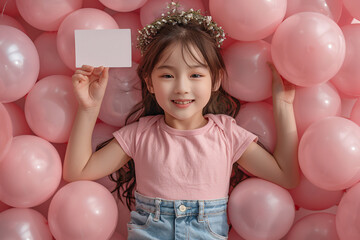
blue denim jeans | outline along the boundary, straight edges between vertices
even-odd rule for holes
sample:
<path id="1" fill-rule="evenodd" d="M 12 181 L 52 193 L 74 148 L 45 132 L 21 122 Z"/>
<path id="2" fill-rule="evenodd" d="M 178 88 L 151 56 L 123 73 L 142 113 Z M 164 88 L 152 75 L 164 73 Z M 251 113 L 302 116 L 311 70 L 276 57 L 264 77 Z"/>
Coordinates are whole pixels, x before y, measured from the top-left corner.
<path id="1" fill-rule="evenodd" d="M 128 239 L 131 240 L 169 240 L 181 240 L 194 239 L 198 240 L 202 239 L 206 240 L 217 239 L 227 239 L 229 227 L 227 221 L 227 213 L 226 211 L 228 198 L 217 199 L 213 200 L 174 200 L 174 201 L 157 198 L 150 198 L 135 192 L 136 204 L 136 211 L 131 211 L 131 220 L 128 224 Z"/>

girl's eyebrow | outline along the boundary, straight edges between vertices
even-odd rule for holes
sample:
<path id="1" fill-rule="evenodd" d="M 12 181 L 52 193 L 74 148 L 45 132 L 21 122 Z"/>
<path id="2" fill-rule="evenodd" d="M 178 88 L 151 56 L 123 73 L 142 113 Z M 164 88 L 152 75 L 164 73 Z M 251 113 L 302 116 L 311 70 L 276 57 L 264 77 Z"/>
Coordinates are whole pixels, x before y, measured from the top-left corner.
<path id="1" fill-rule="evenodd" d="M 161 65 L 156 68 L 157 69 L 169 69 L 174 70 L 176 67 L 169 65 Z M 202 68 L 207 69 L 207 67 L 208 66 L 204 65 L 198 64 L 200 65 L 189 65 L 190 68 Z"/>

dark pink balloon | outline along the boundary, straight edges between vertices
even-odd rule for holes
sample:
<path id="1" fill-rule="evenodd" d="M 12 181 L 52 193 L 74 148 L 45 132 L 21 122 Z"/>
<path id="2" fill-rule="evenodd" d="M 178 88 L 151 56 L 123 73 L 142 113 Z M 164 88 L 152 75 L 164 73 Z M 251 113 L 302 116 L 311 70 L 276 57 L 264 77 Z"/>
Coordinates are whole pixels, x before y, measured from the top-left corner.
<path id="1" fill-rule="evenodd" d="M 5 14 L 1 14 L 0 17 L 0 25 L 4 25 L 16 28 L 20 30 L 26 34 L 25 28 L 14 18 L 6 15 Z"/>
<path id="2" fill-rule="evenodd" d="M 109 74 L 109 79 L 104 98 L 101 107 L 99 115 L 99 119 L 100 119 L 107 124 L 118 127 L 125 125 L 126 118 L 131 111 L 134 106 L 141 101 L 141 90 L 136 87 L 139 81 L 136 71 L 137 65 L 134 61 L 131 68 L 114 68 L 110 69 Z"/>
<path id="3" fill-rule="evenodd" d="M 26 121 L 25 115 L 23 110 L 16 104 L 13 102 L 9 103 L 6 103 L 3 105 L 6 109 L 9 114 L 12 124 L 12 133 L 14 137 L 20 135 L 32 135 L 32 132 Z"/>
<path id="4" fill-rule="evenodd" d="M 353 106 L 353 107 L 351 111 L 350 120 L 351 120 L 356 123 L 356 124 L 360 126 L 360 102 L 357 100 Z"/>
<path id="5" fill-rule="evenodd" d="M 360 183 L 357 183 L 348 190 L 344 195 L 341 201 L 340 201 L 336 215 L 336 229 L 340 238 L 343 239 L 360 239 L 360 228 L 359 230 L 360 222 Z"/>
<path id="6" fill-rule="evenodd" d="M 171 2 L 167 0 L 150 0 L 145 3 L 145 5 L 140 8 L 140 17 L 142 26 L 146 26 L 146 25 L 151 23 L 152 22 L 156 19 L 160 17 L 162 13 L 166 14 L 169 10 L 167 7 Z M 205 8 L 203 2 L 200 0 L 178 0 L 180 1 L 175 1 L 180 4 L 179 10 L 182 11 L 186 11 L 190 9 L 191 8 L 195 10 L 199 10 L 197 9 L 204 10 Z"/>
<path id="7" fill-rule="evenodd" d="M 52 75 L 38 81 L 28 95 L 25 104 L 25 113 L 26 119 L 30 127 L 35 134 L 51 142 L 58 143 L 63 143 L 67 142 L 70 135 L 72 125 L 77 109 L 77 101 L 73 90 L 73 86 L 71 81 L 71 77 L 62 75 Z"/>
<path id="8" fill-rule="evenodd" d="M 313 184 L 302 174 L 301 175 L 300 182 L 298 186 L 294 189 L 290 189 L 289 191 L 293 199 L 295 204 L 299 207 L 311 210 L 322 210 L 327 209 L 333 206 L 338 204 L 343 195 L 343 190 L 333 191 L 328 191 L 318 187 Z"/>
<path id="9" fill-rule="evenodd" d="M 20 239 L 31 239 L 48 240 L 52 240 L 53 238 L 48 226 L 46 218 L 38 212 L 32 209 L 20 208 L 12 208 L 0 213 L 0 239 Z"/>
<path id="10" fill-rule="evenodd" d="M 328 82 L 324 82 L 326 83 L 316 85 L 311 87 L 296 87 L 296 92 L 294 102 L 294 110 L 296 121 L 297 128 L 300 138 L 304 132 L 312 123 L 325 117 L 332 116 L 340 116 L 341 112 L 341 99 L 338 92 L 334 86 Z"/>
<path id="11" fill-rule="evenodd" d="M 223 81 L 222 85 L 227 92 L 238 99 L 245 101 L 252 102 L 265 100 L 271 96 L 272 77 L 270 69 L 267 64 L 267 62 L 271 61 L 270 48 L 270 44 L 264 41 L 260 40 L 259 41 L 249 42 L 236 42 L 225 49 L 223 53 L 224 59 L 228 72 L 228 78 Z"/>
<path id="12" fill-rule="evenodd" d="M 40 60 L 40 70 L 38 80 L 51 75 L 66 75 L 70 76 L 73 74 L 73 70 L 70 70 L 64 63 L 61 59 L 58 53 L 56 41 L 57 37 L 57 32 L 45 32 L 40 35 L 34 40 L 34 44 L 38 51 Z"/>
<path id="13" fill-rule="evenodd" d="M 357 19 L 360 19 L 360 1 L 356 0 L 343 0 L 344 7 L 349 11 L 350 15 Z"/>
<path id="14" fill-rule="evenodd" d="M 110 238 L 115 229 L 118 217 L 117 206 L 115 200 L 111 194 L 106 188 L 99 184 L 91 181 L 76 181 L 66 185 L 57 192 L 50 204 L 48 216 L 49 226 L 52 233 L 57 240 L 79 239 L 96 240 Z"/>
<path id="15" fill-rule="evenodd" d="M 0 165 L 0 199 L 5 203 L 14 207 L 24 207 L 22 208 L 32 207 L 40 204 L 47 200 L 54 193 L 58 186 L 62 175 L 62 170 L 61 161 L 58 153 L 54 147 L 47 141 L 37 136 L 23 135 L 14 138 L 8 152 L 5 156 Z"/>
<path id="16" fill-rule="evenodd" d="M 65 0 L 59 1 L 37 0 L 16 0 L 16 4 L 21 16 L 31 25 L 39 29 L 46 31 L 57 31 L 61 23 L 67 15 L 76 10 L 81 8 L 82 4 L 82 0 Z"/>
<path id="17" fill-rule="evenodd" d="M 110 9 L 114 10 L 118 12 L 128 12 L 133 11 L 143 6 L 147 1 L 148 0 L 134 0 L 130 1 L 126 0 L 115 0 L 117 1 L 111 0 L 99 0 L 100 2 Z"/>
<path id="18" fill-rule="evenodd" d="M 13 27 L 1 25 L 0 30 L 1 41 L 0 46 L 0 102 L 11 102 L 21 98 L 27 94 L 36 82 L 39 72 L 39 57 L 35 46 L 29 37 L 21 31 Z"/>
<path id="19" fill-rule="evenodd" d="M 337 24 L 329 18 L 320 13 L 310 12 L 302 12 L 293 15 L 283 21 L 276 30 L 272 39 L 271 50 L 273 61 L 280 74 L 289 81 L 294 84 L 299 86 L 308 87 L 323 83 L 331 79 L 339 70 L 344 61 L 345 55 L 345 41 L 343 33 Z"/>
<path id="20" fill-rule="evenodd" d="M 224 29 L 232 38 L 243 41 L 251 41 L 263 39 L 272 34 L 285 17 L 287 1 L 285 0 L 229 0 L 225 1 L 211 0 L 209 2 L 210 13 L 218 24 L 224 28 Z"/>
<path id="21" fill-rule="evenodd" d="M 14 0 L 0 0 L 0 8 L 2 12 L 4 9 L 4 14 L 6 14 L 13 17 L 18 17 L 20 14 L 18 10 L 16 5 L 16 1 Z"/>
<path id="22" fill-rule="evenodd" d="M 264 102 L 257 102 L 255 103 L 247 103 L 241 106 L 240 110 L 238 114 L 235 119 L 238 125 L 242 126 L 242 127 L 258 136 L 259 140 L 264 146 L 268 151 L 273 152 L 275 147 L 276 141 L 276 134 L 275 123 L 273 115 L 272 105 Z"/>
<path id="23" fill-rule="evenodd" d="M 301 12 L 317 12 L 323 14 L 331 19 L 337 23 L 341 15 L 342 9 L 342 1 L 340 0 L 287 0 L 287 9 L 285 17 L 286 18 L 294 14 Z"/>
<path id="24" fill-rule="evenodd" d="M 118 29 L 118 26 L 116 22 L 110 15 L 105 12 L 98 9 L 90 8 L 83 8 L 73 12 L 66 17 L 62 22 L 58 30 L 57 41 L 57 49 L 60 57 L 67 67 L 74 70 L 76 69 L 75 60 L 75 52 L 74 29 Z"/>
<path id="25" fill-rule="evenodd" d="M 233 227 L 229 232 L 228 236 L 228 240 L 245 240 L 245 239 L 238 235 L 238 234 L 234 229 Z"/>
<path id="26" fill-rule="evenodd" d="M 104 10 L 105 8 L 105 6 L 98 0 L 83 0 L 82 8 L 95 8 L 100 10 Z"/>
<path id="27" fill-rule="evenodd" d="M 140 16 L 138 13 L 132 12 L 128 12 L 130 13 L 116 13 L 113 17 L 117 23 L 120 29 L 131 29 L 132 60 L 136 62 L 139 62 L 141 57 L 140 50 L 136 47 L 137 43 L 138 28 L 139 29 L 143 28 L 142 27 L 140 20 Z"/>
<path id="28" fill-rule="evenodd" d="M 360 180 L 360 127 L 350 120 L 340 117 L 327 117 L 315 122 L 309 126 L 300 140 L 299 149 L 299 161 L 300 167 L 306 178 L 315 185 L 326 190 L 333 191 L 342 190 L 351 186 Z"/>
<path id="29" fill-rule="evenodd" d="M 340 18 L 337 23 L 340 27 L 344 26 L 345 25 L 351 24 L 351 23 L 354 18 L 353 18 L 345 7 L 343 7 L 342 10 Z"/>
<path id="30" fill-rule="evenodd" d="M 0 213 L 8 209 L 12 208 L 13 207 L 9 206 L 6 204 L 0 201 Z"/>
<path id="31" fill-rule="evenodd" d="M 296 223 L 294 225 L 289 232 L 286 239 L 289 240 L 307 240 L 311 239 L 322 240 L 339 240 L 336 229 L 335 224 L 335 214 L 325 213 L 315 213 L 307 216 L 303 218 Z"/>
<path id="32" fill-rule="evenodd" d="M 346 47 L 345 60 L 337 74 L 333 77 L 332 81 L 339 91 L 351 96 L 360 96 L 360 84 L 358 80 L 360 77 L 360 69 L 358 66 L 357 62 L 360 61 L 360 24 L 353 24 L 347 25 L 341 28 L 345 37 Z"/>
<path id="33" fill-rule="evenodd" d="M 270 182 L 261 179 L 251 178 L 241 182 L 235 187 L 230 196 L 228 206 L 228 211 L 231 224 L 237 233 L 246 239 L 261 240 L 277 240 L 282 238 L 290 229 L 294 221 L 295 211 L 294 203 L 289 193 L 283 188 Z"/>
<path id="34" fill-rule="evenodd" d="M 1 163 L 2 159 L 9 149 L 13 138 L 13 130 L 12 121 L 6 108 L 0 103 L 0 151 L 0 161 Z"/>

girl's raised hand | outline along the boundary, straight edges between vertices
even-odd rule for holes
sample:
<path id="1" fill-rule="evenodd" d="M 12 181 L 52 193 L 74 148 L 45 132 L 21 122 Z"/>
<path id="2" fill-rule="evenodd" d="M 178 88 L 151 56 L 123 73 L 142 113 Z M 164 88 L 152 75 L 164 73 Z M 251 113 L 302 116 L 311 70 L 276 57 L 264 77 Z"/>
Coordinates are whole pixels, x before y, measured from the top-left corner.
<path id="1" fill-rule="evenodd" d="M 294 99 L 295 95 L 295 86 L 292 84 L 282 79 L 282 78 L 273 64 L 273 63 L 268 62 L 268 64 L 272 72 L 272 89 L 273 101 L 282 101 L 288 103 L 293 104 Z"/>
<path id="2" fill-rule="evenodd" d="M 108 74 L 109 68 L 101 66 L 99 67 L 95 67 L 84 65 L 79 69 L 77 69 L 72 77 L 73 87 L 74 85 L 74 91 L 78 101 L 79 107 L 80 107 L 86 110 L 91 109 L 99 109 L 104 95 L 108 80 Z"/>

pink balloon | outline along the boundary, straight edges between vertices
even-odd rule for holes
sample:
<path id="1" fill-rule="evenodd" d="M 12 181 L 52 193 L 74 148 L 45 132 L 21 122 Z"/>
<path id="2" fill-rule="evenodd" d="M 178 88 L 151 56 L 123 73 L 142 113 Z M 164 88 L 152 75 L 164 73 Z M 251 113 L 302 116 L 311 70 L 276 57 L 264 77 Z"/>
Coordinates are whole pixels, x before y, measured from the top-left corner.
<path id="1" fill-rule="evenodd" d="M 328 117 L 317 121 L 308 127 L 300 141 L 299 148 L 299 163 L 302 171 L 308 180 L 315 185 L 326 190 L 333 191 L 342 190 L 351 186 L 360 180 L 360 128 L 353 122 L 347 119 L 339 117 Z"/>
<path id="2" fill-rule="evenodd" d="M 300 207 L 311 210 L 322 210 L 327 209 L 333 206 L 338 204 L 340 200 L 343 195 L 343 190 L 335 191 L 328 191 L 318 187 L 313 184 L 301 173 L 301 177 L 299 185 L 295 188 L 289 190 L 290 193 L 293 199 L 295 204 Z"/>
<path id="3" fill-rule="evenodd" d="M 19 17 L 15 19 L 23 26 L 24 26 L 26 32 L 28 37 L 33 41 L 42 33 L 45 32 L 41 30 L 34 27 L 27 22 L 20 16 Z"/>
<path id="4" fill-rule="evenodd" d="M 351 23 L 354 18 L 353 18 L 345 7 L 343 7 L 342 10 L 340 18 L 337 23 L 340 27 L 344 26 L 345 25 L 351 24 Z"/>
<path id="5" fill-rule="evenodd" d="M 303 208 L 299 208 L 295 213 L 295 218 L 294 223 L 298 222 L 300 220 L 306 216 L 316 213 L 328 213 L 333 214 L 335 215 L 337 211 L 337 207 L 336 205 L 324 210 L 315 210 L 317 211 L 310 210 Z"/>
<path id="6" fill-rule="evenodd" d="M 337 23 L 341 15 L 342 9 L 342 1 L 340 0 L 287 0 L 287 8 L 285 18 L 286 18 L 294 14 L 301 12 L 317 12 L 323 14 L 331 19 Z"/>
<path id="7" fill-rule="evenodd" d="M 132 60 L 136 62 L 140 62 L 141 55 L 140 50 L 136 47 L 137 43 L 138 28 L 139 29 L 143 28 L 142 27 L 140 20 L 140 16 L 138 13 L 132 12 L 128 12 L 130 13 L 116 13 L 113 17 L 117 23 L 120 29 L 131 29 L 131 38 L 132 44 L 131 42 L 132 48 Z"/>
<path id="8" fill-rule="evenodd" d="M 343 96 L 341 98 L 341 105 L 342 103 L 341 110 L 341 115 L 342 117 L 350 119 L 354 106 L 358 99 L 353 97 L 349 97 Z M 354 121 L 353 118 L 352 120 Z"/>
<path id="9" fill-rule="evenodd" d="M 35 39 L 34 43 L 37 50 L 39 54 L 40 62 L 40 70 L 38 78 L 41 79 L 48 76 L 53 75 L 66 75 L 71 76 L 74 72 L 68 68 L 60 58 L 59 54 L 58 54 L 56 41 L 57 37 L 57 32 L 44 32 Z"/>
<path id="10" fill-rule="evenodd" d="M 152 22 L 156 19 L 160 17 L 162 13 L 166 14 L 169 10 L 167 7 L 171 2 L 167 0 L 150 0 L 145 3 L 140 9 L 140 17 L 142 26 L 146 26 L 146 25 L 151 23 Z M 205 8 L 203 2 L 200 0 L 178 0 L 180 1 L 175 1 L 180 4 L 179 10 L 182 11 L 182 10 L 186 11 L 190 9 L 191 8 L 195 10 L 199 10 L 197 9 L 204 10 Z"/>
<path id="11" fill-rule="evenodd" d="M 13 208 L 0 213 L 0 239 L 30 239 L 49 240 L 53 240 L 52 235 L 47 224 L 46 218 L 36 211 L 32 209 Z"/>
<path id="12" fill-rule="evenodd" d="M 305 88 L 303 87 L 296 87 L 296 92 L 294 102 L 294 112 L 296 120 L 296 123 L 299 135 L 301 137 L 306 129 L 312 123 L 325 117 L 332 116 L 340 116 L 341 112 L 341 99 L 338 92 L 334 86 L 328 82 Z"/>
<path id="13" fill-rule="evenodd" d="M 276 134 L 275 123 L 273 115 L 272 105 L 264 102 L 258 102 L 254 103 L 247 103 L 241 106 L 240 110 L 238 114 L 235 119 L 238 125 L 239 125 L 258 136 L 259 140 L 264 146 L 268 151 L 273 152 L 275 147 L 276 141 Z"/>
<path id="14" fill-rule="evenodd" d="M 9 114 L 12 124 L 12 134 L 13 136 L 24 135 L 32 135 L 32 132 L 26 121 L 24 112 L 18 105 L 13 102 L 9 103 L 6 103 L 3 105 Z"/>
<path id="15" fill-rule="evenodd" d="M 3 157 L 8 151 L 10 147 L 12 139 L 13 139 L 13 131 L 12 122 L 8 112 L 4 106 L 0 103 L 0 151 L 0 162 L 1 162 Z"/>
<path id="16" fill-rule="evenodd" d="M 270 182 L 261 179 L 251 178 L 241 182 L 235 187 L 230 196 L 228 206 L 228 211 L 231 224 L 237 233 L 246 239 L 261 240 L 277 240 L 283 237 L 289 230 L 293 224 L 295 213 L 294 203 L 289 193 L 283 188 Z"/>
<path id="17" fill-rule="evenodd" d="M 37 79 L 39 71 L 39 57 L 36 49 L 33 43 L 26 34 L 15 28 L 7 26 L 1 25 L 0 30 L 1 41 L 0 46 L 0 102 L 12 102 L 26 95 L 26 94 L 34 85 Z"/>
<path id="18" fill-rule="evenodd" d="M 118 127 L 111 126 L 107 124 L 103 123 L 97 123 L 94 128 L 94 130 L 92 136 L 92 150 L 95 151 L 97 145 L 104 142 L 104 141 L 108 140 L 113 137 L 112 133 L 119 129 L 118 128 Z"/>
<path id="19" fill-rule="evenodd" d="M 355 96 L 360 96 L 360 84 L 358 80 L 360 77 L 360 70 L 356 62 L 360 61 L 360 24 L 353 24 L 347 25 L 341 28 L 345 37 L 346 46 L 346 50 L 345 59 L 343 64 L 341 68 L 332 80 L 332 81 L 338 90 L 348 95 Z"/>
<path id="20" fill-rule="evenodd" d="M 4 25 L 16 28 L 18 29 L 26 34 L 25 28 L 15 19 L 11 17 L 4 14 L 1 14 L 0 17 L 0 25 Z"/>
<path id="21" fill-rule="evenodd" d="M 360 2 L 357 0 L 343 0 L 344 7 L 349 11 L 350 15 L 357 19 L 360 19 Z"/>
<path id="22" fill-rule="evenodd" d="M 108 124 L 117 127 L 124 126 L 126 118 L 131 111 L 134 106 L 141 101 L 141 90 L 136 86 L 140 83 L 136 72 L 137 65 L 134 61 L 131 68 L 114 68 L 110 69 L 109 74 L 109 81 L 101 107 L 99 115 L 99 119 Z"/>
<path id="23" fill-rule="evenodd" d="M 28 23 L 36 28 L 46 31 L 57 31 L 61 23 L 67 15 L 76 10 L 81 8 L 82 4 L 82 0 L 65 0 L 59 1 L 37 0 L 16 0 L 16 4 L 21 15 Z"/>
<path id="24" fill-rule="evenodd" d="M 76 69 L 75 64 L 75 52 L 74 29 L 118 29 L 118 26 L 115 20 L 108 14 L 98 9 L 88 8 L 84 8 L 75 11 L 68 15 L 62 22 L 58 30 L 57 41 L 57 49 L 60 57 L 67 67 L 74 70 Z"/>
<path id="25" fill-rule="evenodd" d="M 77 101 L 73 90 L 73 86 L 71 81 L 71 77 L 60 75 L 52 75 L 38 81 L 28 95 L 25 104 L 25 113 L 26 119 L 30 127 L 35 134 L 51 142 L 58 143 L 63 143 L 67 142 L 71 132 L 72 124 L 76 114 L 77 106 Z"/>
<path id="26" fill-rule="evenodd" d="M 360 201 L 359 203 L 360 195 L 360 183 L 357 184 L 350 188 L 344 195 L 342 199 L 339 204 L 338 209 L 336 216 L 336 229 L 340 238 L 343 239 L 360 239 L 360 228 L 359 230 L 360 222 Z"/>
<path id="27" fill-rule="evenodd" d="M 215 20 L 232 38 L 243 41 L 251 41 L 263 39 L 272 34 L 284 18 L 286 12 L 287 0 L 254 0 L 250 1 L 246 0 L 230 0 L 226 1 L 210 0 L 209 5 L 210 11 Z"/>
<path id="28" fill-rule="evenodd" d="M 354 122 L 358 125 L 360 126 L 360 104 L 359 100 L 357 100 L 354 105 L 351 112 L 350 119 L 350 120 Z"/>
<path id="29" fill-rule="evenodd" d="M 327 213 L 316 213 L 307 216 L 303 218 L 296 223 L 294 225 L 291 229 L 286 239 L 289 240 L 306 240 L 310 239 L 323 240 L 339 240 L 336 230 L 335 225 L 335 215 Z"/>
<path id="30" fill-rule="evenodd" d="M 104 10 L 105 8 L 105 6 L 100 2 L 98 1 L 100 0 L 83 0 L 82 8 L 95 8 L 100 10 Z"/>
<path id="31" fill-rule="evenodd" d="M 6 204 L 0 201 L 0 213 L 8 209 L 12 208 L 13 207 L 9 206 Z"/>
<path id="32" fill-rule="evenodd" d="M 110 238 L 114 231 L 116 226 L 118 216 L 117 207 L 115 200 L 111 194 L 106 188 L 99 184 L 91 181 L 76 181 L 66 185 L 56 193 L 51 202 L 48 215 L 49 226 L 52 233 L 57 240 L 80 239 L 94 240 Z"/>
<path id="33" fill-rule="evenodd" d="M 124 236 L 117 232 L 114 232 L 114 233 L 109 240 L 126 240 L 126 238 Z"/>
<path id="34" fill-rule="evenodd" d="M 107 7 L 118 12 L 128 12 L 133 11 L 143 6 L 147 1 L 148 0 L 134 0 L 130 1 L 126 0 L 98 0 Z"/>
<path id="35" fill-rule="evenodd" d="M 233 96 L 241 100 L 254 102 L 257 101 L 261 101 L 270 97 L 271 95 L 272 75 L 270 69 L 267 64 L 267 62 L 271 61 L 270 48 L 270 44 L 261 40 L 254 42 L 237 42 L 226 48 L 223 53 L 224 59 L 228 72 L 228 79 L 224 80 L 222 85 L 227 92 Z"/>
<path id="36" fill-rule="evenodd" d="M 1 11 L 4 10 L 4 14 L 6 14 L 13 17 L 18 17 L 20 14 L 18 10 L 16 5 L 16 1 L 14 0 L 0 0 L 0 7 Z"/>
<path id="37" fill-rule="evenodd" d="M 231 228 L 231 230 L 229 232 L 228 236 L 228 240 L 245 240 L 245 239 L 238 235 L 234 229 L 235 228 Z"/>
<path id="38" fill-rule="evenodd" d="M 18 207 L 32 207 L 40 204 L 47 200 L 55 191 L 59 184 L 62 174 L 62 167 L 59 155 L 54 147 L 50 143 L 43 139 L 36 136 L 22 135 L 14 138 L 8 152 L 1 163 L 0 168 L 0 199 L 5 203 L 11 206 Z"/>
<path id="39" fill-rule="evenodd" d="M 271 49 L 272 57 L 275 65 L 281 75 L 289 81 L 296 85 L 308 87 L 325 82 L 331 79 L 339 70 L 344 61 L 345 53 L 345 42 L 343 34 L 341 30 L 335 22 L 322 14 L 313 12 L 302 12 L 293 15 L 283 21 L 279 26 L 275 32 L 272 40 Z"/>

